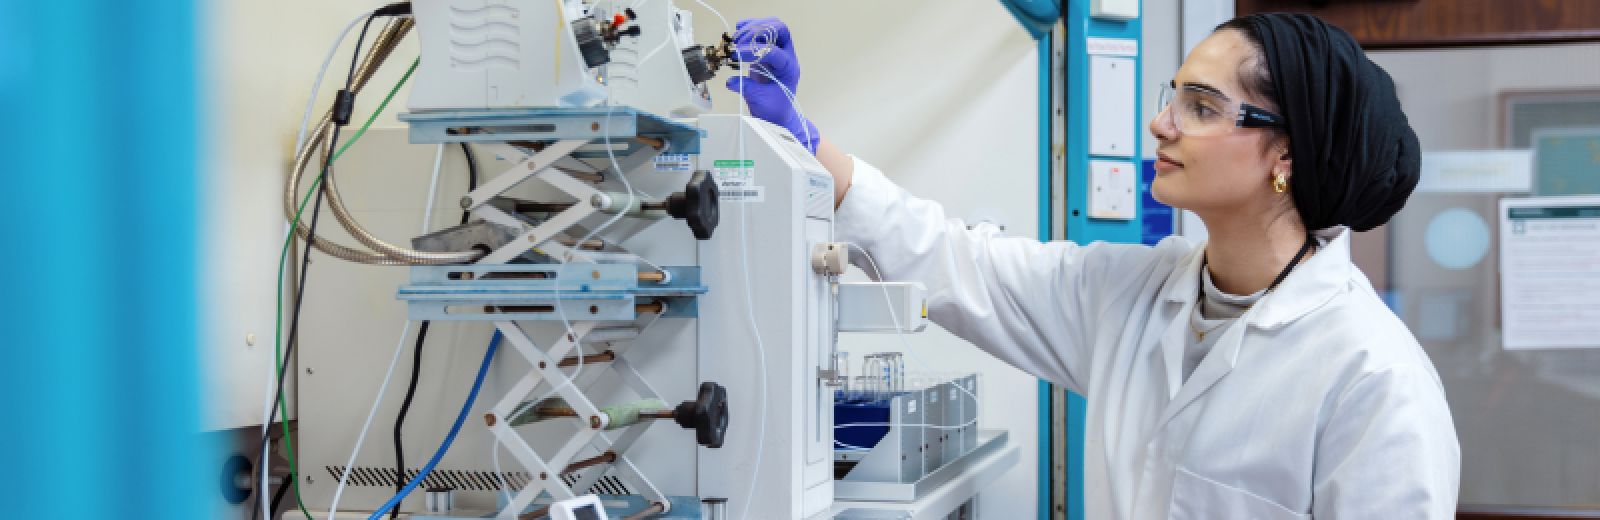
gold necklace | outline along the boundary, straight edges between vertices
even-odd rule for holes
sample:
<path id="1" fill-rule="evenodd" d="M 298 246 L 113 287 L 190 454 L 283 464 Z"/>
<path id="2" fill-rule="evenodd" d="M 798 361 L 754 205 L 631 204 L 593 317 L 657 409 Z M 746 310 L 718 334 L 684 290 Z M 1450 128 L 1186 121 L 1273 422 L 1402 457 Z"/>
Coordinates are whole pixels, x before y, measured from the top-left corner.
<path id="1" fill-rule="evenodd" d="M 1203 330 L 1195 325 L 1195 320 L 1191 319 L 1189 324 L 1196 335 L 1197 341 L 1204 341 L 1205 336 L 1210 333 L 1228 324 L 1232 320 L 1224 320 L 1220 323 L 1216 325 Z M 1198 303 L 1195 312 L 1200 313 Z M 1253 303 L 1249 306 L 1253 308 Z M 1245 308 L 1248 312 L 1249 307 Z"/>

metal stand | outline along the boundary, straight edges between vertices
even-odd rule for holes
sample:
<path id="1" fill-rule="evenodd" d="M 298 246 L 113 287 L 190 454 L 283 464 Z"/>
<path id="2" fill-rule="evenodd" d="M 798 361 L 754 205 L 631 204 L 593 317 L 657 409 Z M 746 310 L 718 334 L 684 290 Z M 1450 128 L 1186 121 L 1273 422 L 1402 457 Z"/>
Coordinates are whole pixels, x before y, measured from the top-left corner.
<path id="1" fill-rule="evenodd" d="M 603 433 L 607 419 L 584 392 L 599 379 L 613 374 L 643 399 L 661 398 L 625 357 L 634 339 L 662 316 L 695 316 L 695 298 L 705 292 L 697 267 L 651 267 L 644 277 L 638 267 L 648 262 L 614 245 L 602 253 L 565 245 L 581 238 L 574 226 L 600 211 L 590 204 L 575 204 L 534 225 L 490 203 L 527 179 L 538 179 L 584 202 L 601 193 L 589 179 L 603 179 L 633 171 L 669 148 L 674 153 L 697 153 L 701 134 L 697 128 L 627 108 L 591 108 L 445 112 L 401 115 L 411 126 L 411 142 L 428 143 L 470 141 L 507 158 L 521 157 L 513 166 L 463 197 L 461 206 L 479 218 L 521 232 L 471 266 L 413 266 L 411 283 L 399 289 L 413 319 L 491 321 L 515 352 L 534 367 L 497 400 L 484 421 L 497 440 L 533 476 L 498 514 L 499 519 L 515 519 L 544 492 L 554 500 L 570 499 L 613 468 L 637 486 L 644 499 L 666 511 L 672 508 L 671 501 L 624 454 L 654 421 L 641 421 L 626 428 L 614 438 Z M 541 456 L 511 428 L 512 419 L 527 409 L 526 403 L 546 395 L 560 396 L 575 413 L 581 429 L 550 457 Z M 575 381 L 559 369 L 568 356 L 584 356 L 583 343 L 596 340 L 614 342 L 615 359 L 601 368 L 585 369 Z M 515 320 L 568 322 L 571 326 L 541 347 Z M 608 166 L 597 171 L 578 157 L 603 157 L 615 154 L 620 171 Z M 508 264 L 531 250 L 555 260 L 554 264 Z M 586 447 L 605 456 L 574 465 Z M 569 470 L 585 472 L 569 487 L 560 476 Z M 631 325 L 602 327 L 602 321 L 630 321 Z"/>

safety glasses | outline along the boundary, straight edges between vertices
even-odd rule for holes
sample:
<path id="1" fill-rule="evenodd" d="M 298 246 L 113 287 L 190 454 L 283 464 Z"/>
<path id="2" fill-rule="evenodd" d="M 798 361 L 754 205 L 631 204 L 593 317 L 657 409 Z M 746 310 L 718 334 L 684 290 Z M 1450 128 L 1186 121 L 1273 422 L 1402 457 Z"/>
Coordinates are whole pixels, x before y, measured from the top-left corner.
<path id="1" fill-rule="evenodd" d="M 1204 84 L 1186 84 L 1180 87 L 1173 80 L 1162 85 L 1160 101 L 1161 111 L 1157 117 L 1167 117 L 1181 135 L 1208 136 L 1224 134 L 1235 128 L 1263 128 L 1280 127 L 1284 125 L 1284 119 L 1275 113 L 1247 103 L 1235 102 L 1219 90 Z"/>

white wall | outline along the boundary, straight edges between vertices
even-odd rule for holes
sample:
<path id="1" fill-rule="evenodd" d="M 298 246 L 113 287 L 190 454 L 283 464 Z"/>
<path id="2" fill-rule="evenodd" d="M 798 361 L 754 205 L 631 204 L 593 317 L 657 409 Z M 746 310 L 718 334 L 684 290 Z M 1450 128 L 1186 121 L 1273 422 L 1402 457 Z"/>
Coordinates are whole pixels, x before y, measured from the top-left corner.
<path id="1" fill-rule="evenodd" d="M 953 216 L 990 218 L 1023 236 L 1037 236 L 1036 59 L 1034 44 L 996 1 L 931 4 L 909 0 L 862 2 L 829 1 L 725 0 L 711 2 L 731 23 L 742 17 L 781 16 L 793 25 L 805 71 L 799 97 L 820 130 L 846 150 L 871 161 L 913 192 L 947 204 Z M 202 349 L 208 364 L 209 428 L 228 428 L 260 423 L 263 385 L 271 371 L 274 275 L 284 229 L 279 194 L 309 86 L 331 39 L 350 18 L 382 3 L 285 0 L 276 2 L 224 2 L 207 4 L 205 31 L 206 116 L 219 133 L 208 137 L 202 260 Z M 1037 452 L 1035 379 L 998 361 L 941 330 L 910 337 L 916 356 L 934 372 L 979 371 L 984 375 L 983 427 L 1010 429 L 1012 442 L 1023 448 L 1020 465 L 993 484 L 983 500 L 981 518 L 1022 518 L 1035 514 Z M 380 71 L 354 111 L 359 119 L 371 111 L 417 50 L 411 37 L 394 54 L 399 63 Z M 323 110 L 348 66 L 350 42 L 338 51 L 317 107 Z M 858 353 L 900 349 L 892 337 L 846 337 L 841 348 Z M 695 11 L 698 40 L 709 43 L 722 30 L 719 21 L 689 0 L 679 5 Z M 735 111 L 737 105 L 718 79 L 713 89 L 719 112 Z M 396 106 L 377 125 L 397 128 Z M 245 335 L 255 334 L 255 346 L 245 346 Z"/>

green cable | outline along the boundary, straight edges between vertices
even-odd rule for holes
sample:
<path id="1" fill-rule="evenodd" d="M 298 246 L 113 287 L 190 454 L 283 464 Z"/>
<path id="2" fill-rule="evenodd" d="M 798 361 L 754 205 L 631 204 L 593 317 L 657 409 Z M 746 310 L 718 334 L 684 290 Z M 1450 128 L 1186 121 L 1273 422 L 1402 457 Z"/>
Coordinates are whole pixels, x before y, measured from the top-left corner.
<path id="1" fill-rule="evenodd" d="M 290 230 L 286 235 L 280 256 L 277 274 L 277 285 L 280 289 L 277 296 L 275 338 L 275 360 L 276 374 L 281 380 L 284 361 L 282 358 L 283 287 L 285 265 L 290 245 L 297 229 L 304 209 L 320 186 L 326 170 L 310 184 L 308 191 L 296 211 L 291 222 Z M 339 148 L 330 159 L 329 164 L 338 160 L 354 143 L 360 139 L 379 116 L 417 68 L 420 58 L 414 60 L 405 73 L 385 97 L 377 108 L 350 139 Z M 291 435 L 287 425 L 285 397 L 282 387 L 278 387 L 277 396 L 280 420 L 284 425 L 285 447 L 290 465 L 290 474 L 299 475 Z M 305 509 L 297 477 L 293 483 L 298 507 L 308 520 L 313 520 L 313 516 Z"/>

